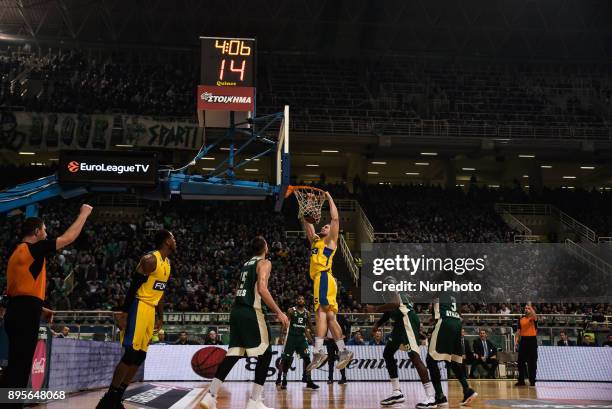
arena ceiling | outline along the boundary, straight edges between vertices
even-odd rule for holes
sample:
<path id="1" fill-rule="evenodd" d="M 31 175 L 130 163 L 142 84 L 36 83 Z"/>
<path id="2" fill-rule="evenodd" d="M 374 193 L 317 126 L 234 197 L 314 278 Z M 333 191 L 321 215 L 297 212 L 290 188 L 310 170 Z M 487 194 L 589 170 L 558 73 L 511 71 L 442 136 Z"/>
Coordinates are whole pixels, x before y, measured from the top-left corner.
<path id="1" fill-rule="evenodd" d="M 199 35 L 258 37 L 260 50 L 279 50 L 355 56 L 361 53 L 404 53 L 408 54 L 441 53 L 464 56 L 528 57 L 533 58 L 612 59 L 612 2 L 605 0 L 284 0 L 129 0 L 0 0 L 0 39 L 22 41 L 80 43 L 143 46 L 196 47 Z"/>

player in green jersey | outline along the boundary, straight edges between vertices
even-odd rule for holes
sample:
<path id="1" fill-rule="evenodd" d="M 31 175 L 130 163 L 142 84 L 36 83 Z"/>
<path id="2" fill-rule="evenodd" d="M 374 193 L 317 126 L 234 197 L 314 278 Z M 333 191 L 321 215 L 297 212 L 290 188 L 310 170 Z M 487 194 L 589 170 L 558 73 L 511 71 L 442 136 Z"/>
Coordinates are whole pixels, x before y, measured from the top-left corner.
<path id="1" fill-rule="evenodd" d="M 297 353 L 303 360 L 303 370 L 302 381 L 307 383 L 307 388 L 312 389 L 320 388 L 312 380 L 310 372 L 305 371 L 307 367 L 311 362 L 308 349 L 308 343 L 312 341 L 312 331 L 309 311 L 305 309 L 305 301 L 304 297 L 300 295 L 297 299 L 297 306 L 290 308 L 287 314 L 290 321 L 289 327 L 287 333 L 282 336 L 285 340 L 281 363 L 277 378 L 276 385 L 280 385 L 281 389 L 286 389 L 287 385 L 287 377 L 288 371 L 291 367 L 294 354 Z"/>
<path id="2" fill-rule="evenodd" d="M 221 385 L 236 363 L 244 356 L 257 357 L 257 363 L 255 369 L 255 379 L 250 397 L 246 409 L 269 409 L 262 403 L 262 393 L 272 355 L 270 344 L 270 329 L 262 309 L 264 303 L 274 313 L 285 329 L 289 324 L 288 318 L 277 305 L 268 289 L 268 282 L 271 272 L 271 262 L 266 259 L 268 252 L 268 245 L 263 237 L 257 236 L 251 242 L 251 250 L 252 258 L 245 263 L 240 271 L 239 282 L 233 306 L 230 315 L 230 340 L 227 355 L 218 367 L 214 378 L 208 391 L 200 402 L 200 409 L 216 409 L 217 395 Z"/>
<path id="3" fill-rule="evenodd" d="M 438 407 L 448 406 L 448 401 L 442 390 L 440 372 L 437 361 L 446 361 L 448 366 L 452 369 L 456 377 L 461 384 L 463 389 L 464 397 L 460 405 L 467 405 L 475 399 L 478 394 L 474 390 L 470 388 L 465 371 L 465 367 L 462 363 L 463 359 L 463 352 L 461 344 L 461 338 L 462 318 L 458 310 L 457 300 L 455 296 L 448 294 L 442 294 L 439 298 L 434 300 L 433 307 L 433 317 L 435 324 L 429 346 L 429 351 L 427 359 L 427 365 L 436 394 L 436 403 Z"/>
<path id="4" fill-rule="evenodd" d="M 394 405 L 406 401 L 400 387 L 397 362 L 394 356 L 398 350 L 406 351 L 411 361 L 418 373 L 424 388 L 427 399 L 415 406 L 419 408 L 436 408 L 433 386 L 429 379 L 427 368 L 421 359 L 419 352 L 420 348 L 418 337 L 420 326 L 420 320 L 414 309 L 413 304 L 406 295 L 394 294 L 390 303 L 378 306 L 369 306 L 365 309 L 371 313 L 384 312 L 383 316 L 379 319 L 372 331 L 373 335 L 387 320 L 392 319 L 393 325 L 391 336 L 385 347 L 383 354 L 392 387 L 392 394 L 380 402 L 382 406 Z"/>

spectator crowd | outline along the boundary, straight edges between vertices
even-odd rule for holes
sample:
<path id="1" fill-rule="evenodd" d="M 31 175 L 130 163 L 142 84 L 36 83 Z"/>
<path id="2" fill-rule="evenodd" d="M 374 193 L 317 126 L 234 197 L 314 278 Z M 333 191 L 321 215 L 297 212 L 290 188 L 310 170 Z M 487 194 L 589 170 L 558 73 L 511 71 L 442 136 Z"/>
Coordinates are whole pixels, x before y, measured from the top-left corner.
<path id="1" fill-rule="evenodd" d="M 432 59 L 406 60 L 396 57 L 387 57 L 384 62 L 370 63 L 340 64 L 332 59 L 299 55 L 263 53 L 259 59 L 258 110 L 262 113 L 275 112 L 285 104 L 291 104 L 294 130 L 341 132 L 371 131 L 403 134 L 409 126 L 416 131 L 427 128 L 428 123 L 435 122 L 440 130 L 456 129 L 468 133 L 512 129 L 515 133 L 534 128 L 545 130 L 552 127 L 559 135 L 605 135 L 612 118 L 612 86 L 604 66 L 593 65 L 492 63 L 488 62 L 442 64 Z M 159 116 L 193 116 L 195 109 L 194 93 L 198 82 L 199 65 L 189 52 L 177 51 L 173 58 L 142 56 L 137 53 L 93 53 L 87 49 L 56 49 L 43 52 L 6 47 L 0 51 L 0 106 L 19 107 L 32 111 L 94 113 L 125 113 Z"/>

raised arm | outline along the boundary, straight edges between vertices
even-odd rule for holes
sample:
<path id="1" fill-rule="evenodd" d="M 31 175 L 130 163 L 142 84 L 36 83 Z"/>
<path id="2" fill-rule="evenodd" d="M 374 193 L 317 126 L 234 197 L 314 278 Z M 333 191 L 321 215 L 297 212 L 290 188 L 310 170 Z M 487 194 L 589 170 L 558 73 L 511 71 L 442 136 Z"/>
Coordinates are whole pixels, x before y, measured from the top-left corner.
<path id="1" fill-rule="evenodd" d="M 60 236 L 56 240 L 56 250 L 58 250 L 69 245 L 69 244 L 73 243 L 80 234 L 85 223 L 92 211 L 92 206 L 86 204 L 82 204 L 79 214 L 77 218 L 67 230 Z"/>
<path id="2" fill-rule="evenodd" d="M 329 203 L 330 211 L 330 231 L 328 237 L 327 235 L 328 240 L 332 240 L 337 242 L 339 233 L 339 214 L 336 206 L 331 195 L 327 192 L 325 192 L 325 196 Z"/>
<path id="3" fill-rule="evenodd" d="M 302 217 L 301 221 L 303 226 L 303 228 L 310 243 L 312 243 L 319 236 L 315 233 L 315 229 L 313 225 L 314 224 L 309 223 L 305 220 Z"/>
<path id="4" fill-rule="evenodd" d="M 265 304 L 275 313 L 278 319 L 286 329 L 289 325 L 289 321 L 287 317 L 280 309 L 276 303 L 268 289 L 268 282 L 271 270 L 271 262 L 268 260 L 263 260 L 257 264 L 257 290 Z"/>

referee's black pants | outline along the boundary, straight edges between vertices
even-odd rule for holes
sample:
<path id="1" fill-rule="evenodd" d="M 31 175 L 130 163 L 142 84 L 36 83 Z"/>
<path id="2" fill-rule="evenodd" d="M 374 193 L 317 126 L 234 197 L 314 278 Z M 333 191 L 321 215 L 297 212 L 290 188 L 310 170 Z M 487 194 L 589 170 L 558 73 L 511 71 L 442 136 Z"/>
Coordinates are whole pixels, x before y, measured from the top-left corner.
<path id="1" fill-rule="evenodd" d="M 520 383 L 524 383 L 525 377 L 526 365 L 530 385 L 535 385 L 536 379 L 538 354 L 537 336 L 521 336 L 519 343 L 518 360 L 518 368 L 519 372 L 518 381 Z"/>
<path id="2" fill-rule="evenodd" d="M 8 365 L 4 381 L 4 388 L 27 388 L 28 382 L 31 371 L 33 358 L 38 338 L 39 326 L 43 303 L 39 298 L 28 296 L 10 297 L 4 319 L 4 324 L 8 339 Z"/>
<path id="3" fill-rule="evenodd" d="M 325 339 L 324 343 L 326 347 L 328 356 L 328 381 L 333 381 L 334 375 L 335 363 L 339 358 L 338 353 L 339 355 L 339 350 L 334 340 L 332 339 Z M 341 376 L 341 380 L 346 379 L 346 369 L 340 370 Z"/>

